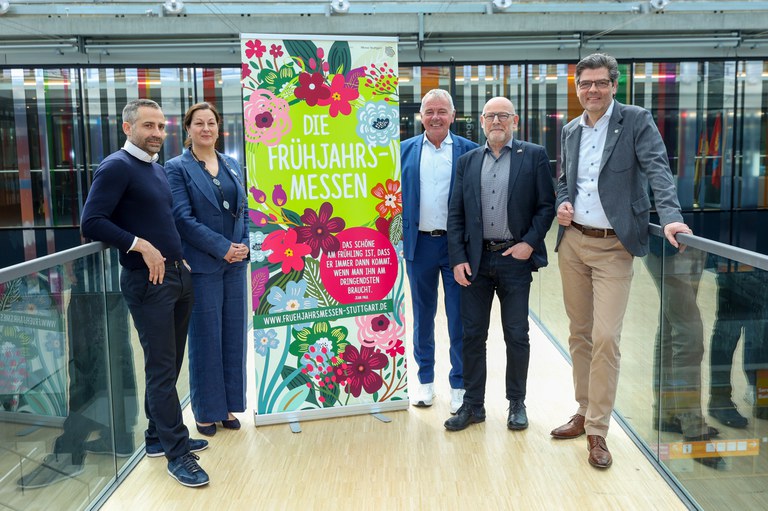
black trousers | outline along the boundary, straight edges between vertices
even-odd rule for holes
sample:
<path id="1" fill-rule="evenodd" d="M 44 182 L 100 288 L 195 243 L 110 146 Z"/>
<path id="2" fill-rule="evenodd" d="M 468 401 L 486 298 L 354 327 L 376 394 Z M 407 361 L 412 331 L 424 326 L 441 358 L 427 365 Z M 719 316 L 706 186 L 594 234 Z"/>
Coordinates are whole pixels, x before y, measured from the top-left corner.
<path id="1" fill-rule="evenodd" d="M 193 302 L 193 291 L 190 273 L 183 264 L 167 263 L 163 284 L 151 284 L 148 269 L 129 270 L 124 268 L 121 274 L 121 288 L 132 317 L 144 352 L 146 386 L 145 395 L 145 411 L 148 421 L 148 427 L 145 433 L 145 442 L 149 445 L 160 443 L 167 458 L 171 460 L 187 453 L 189 433 L 183 421 L 176 385 L 183 360 L 188 328 Z"/>
<path id="2" fill-rule="evenodd" d="M 506 351 L 507 364 L 505 374 L 506 399 L 511 400 L 525 400 L 530 351 L 528 329 L 528 304 L 531 282 L 532 263 L 528 260 L 518 260 L 510 256 L 501 256 L 503 251 L 491 252 L 483 251 L 478 273 L 468 287 L 462 288 L 461 301 L 462 320 L 464 325 L 463 348 L 463 366 L 465 390 L 464 403 L 477 408 L 484 404 L 485 388 L 487 375 L 486 348 L 493 299 L 495 294 L 499 297 L 501 309 L 501 319 Z"/>

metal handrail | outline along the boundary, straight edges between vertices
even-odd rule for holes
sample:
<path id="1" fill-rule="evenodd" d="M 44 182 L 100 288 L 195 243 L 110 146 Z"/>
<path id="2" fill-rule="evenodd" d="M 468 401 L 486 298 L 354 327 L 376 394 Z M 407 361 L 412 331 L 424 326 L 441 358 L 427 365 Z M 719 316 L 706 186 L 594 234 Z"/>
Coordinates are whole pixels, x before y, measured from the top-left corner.
<path id="1" fill-rule="evenodd" d="M 678 234 L 676 238 L 681 244 L 738 262 L 744 264 L 767 271 L 768 271 L 768 256 L 737 247 L 714 241 L 694 235 L 684 234 Z M 663 232 L 660 226 L 656 224 L 650 224 L 649 228 L 649 232 L 654 235 L 664 238 Z"/>
<path id="2" fill-rule="evenodd" d="M 109 245 L 102 242 L 90 242 L 83 245 L 51 254 L 28 261 L 0 269 L 0 283 L 4 283 L 30 274 L 48 269 L 52 267 L 76 260 L 83 257 L 94 254 L 109 248 Z"/>

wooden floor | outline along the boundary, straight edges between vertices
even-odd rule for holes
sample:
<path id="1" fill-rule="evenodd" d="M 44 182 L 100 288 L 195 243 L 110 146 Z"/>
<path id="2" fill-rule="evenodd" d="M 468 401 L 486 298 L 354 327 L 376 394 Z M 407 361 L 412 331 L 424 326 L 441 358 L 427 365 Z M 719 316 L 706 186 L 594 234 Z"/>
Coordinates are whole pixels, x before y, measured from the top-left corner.
<path id="1" fill-rule="evenodd" d="M 489 376 L 486 400 L 487 421 L 453 434 L 442 426 L 448 416 L 447 342 L 441 343 L 438 358 L 435 406 L 388 413 L 392 421 L 386 424 L 368 415 L 302 422 L 302 432 L 294 435 L 287 425 L 254 426 L 250 411 L 239 415 L 244 427 L 239 431 L 219 430 L 208 449 L 200 453 L 200 465 L 210 474 L 211 485 L 193 490 L 180 485 L 167 474 L 165 458 L 144 458 L 101 509 L 108 511 L 131 509 L 186 510 L 263 509 L 267 510 L 332 509 L 336 511 L 366 509 L 484 509 L 557 510 L 570 508 L 618 510 L 685 509 L 683 504 L 626 435 L 614 422 L 607 441 L 614 458 L 613 467 L 603 472 L 588 466 L 585 437 L 567 441 L 552 440 L 548 433 L 575 412 L 570 366 L 545 336 L 531 324 L 531 362 L 526 403 L 531 427 L 521 432 L 510 432 L 505 425 L 507 409 L 503 388 L 504 354 L 497 309 L 488 346 Z M 416 382 L 415 363 L 410 359 L 409 382 Z M 189 407 L 184 414 L 187 425 L 195 431 Z M 447 339 L 443 328 L 437 338 Z M 445 325 L 444 318 L 438 317 L 438 325 Z M 250 394 L 256 392 L 250 380 Z"/>

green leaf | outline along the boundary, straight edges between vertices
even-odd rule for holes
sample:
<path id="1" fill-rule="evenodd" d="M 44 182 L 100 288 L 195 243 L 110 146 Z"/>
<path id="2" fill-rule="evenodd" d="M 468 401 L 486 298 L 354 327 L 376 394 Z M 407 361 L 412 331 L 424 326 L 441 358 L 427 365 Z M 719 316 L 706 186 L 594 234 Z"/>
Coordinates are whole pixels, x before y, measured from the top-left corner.
<path id="1" fill-rule="evenodd" d="M 304 67 L 306 72 L 313 72 L 309 67 L 309 59 L 317 59 L 317 47 L 311 40 L 284 40 L 284 46 L 290 55 L 303 61 Z"/>
<path id="2" fill-rule="evenodd" d="M 321 280 L 319 269 L 319 261 L 315 259 L 305 258 L 304 278 L 307 280 L 307 295 L 318 299 L 318 307 L 329 307 L 339 305 L 338 301 L 331 297 Z"/>
<path id="3" fill-rule="evenodd" d="M 298 226 L 304 226 L 303 222 L 301 219 L 299 214 L 293 211 L 283 208 L 282 211 L 283 215 L 291 222 Z"/>
<path id="4" fill-rule="evenodd" d="M 402 240 L 403 234 L 403 224 L 402 215 L 398 214 L 393 217 L 390 224 L 389 229 L 389 238 L 393 245 L 397 245 L 398 242 Z"/>
<path id="5" fill-rule="evenodd" d="M 277 412 L 285 412 L 297 410 L 303 404 L 307 401 L 311 389 L 306 386 L 298 387 L 291 390 L 281 399 L 277 406 Z"/>
<path id="6" fill-rule="evenodd" d="M 336 70 L 337 74 L 343 74 L 351 69 L 351 54 L 348 42 L 344 41 L 337 41 L 333 43 L 329 52 L 328 59 L 329 69 Z"/>

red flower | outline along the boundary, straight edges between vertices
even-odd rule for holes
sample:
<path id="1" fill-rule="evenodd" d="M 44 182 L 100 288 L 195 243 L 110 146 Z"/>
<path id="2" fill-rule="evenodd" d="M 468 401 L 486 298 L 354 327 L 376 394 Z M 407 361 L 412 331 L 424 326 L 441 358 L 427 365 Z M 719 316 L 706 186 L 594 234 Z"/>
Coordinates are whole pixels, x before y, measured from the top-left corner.
<path id="1" fill-rule="evenodd" d="M 328 202 L 324 202 L 320 207 L 317 213 L 310 208 L 306 208 L 304 214 L 300 218 L 305 225 L 296 228 L 298 241 L 303 242 L 307 242 L 311 249 L 311 257 L 318 258 L 321 248 L 326 252 L 339 250 L 340 244 L 338 240 L 333 234 L 342 231 L 345 226 L 345 221 L 339 217 L 332 217 L 333 210 L 332 205 Z"/>
<path id="2" fill-rule="evenodd" d="M 398 355 L 403 355 L 405 351 L 403 341 L 398 339 L 391 347 L 386 350 L 387 354 L 394 358 Z"/>
<path id="3" fill-rule="evenodd" d="M 275 58 L 281 57 L 284 54 L 282 50 L 282 46 L 280 45 L 272 44 L 269 51 L 270 55 L 271 55 Z"/>
<path id="4" fill-rule="evenodd" d="M 347 379 L 346 391 L 350 393 L 355 397 L 359 397 L 363 388 L 367 394 L 371 394 L 379 390 L 383 386 L 383 381 L 380 375 L 374 371 L 385 367 L 388 363 L 388 359 L 383 353 L 374 351 L 371 347 L 362 346 L 359 352 L 356 347 L 352 345 L 348 345 L 345 350 L 343 357 L 347 365 L 346 371 Z"/>
<path id="5" fill-rule="evenodd" d="M 393 216 L 402 212 L 402 194 L 400 191 L 400 181 L 386 180 L 386 189 L 380 182 L 371 190 L 371 194 L 383 201 L 376 206 L 377 211 L 381 217 L 386 217 L 389 213 Z"/>
<path id="6" fill-rule="evenodd" d="M 251 75 L 251 69 L 249 64 L 243 63 L 241 69 L 241 80 L 243 80 Z"/>
<path id="7" fill-rule="evenodd" d="M 274 251 L 268 257 L 269 262 L 275 263 L 279 262 L 282 263 L 281 269 L 283 273 L 290 273 L 291 270 L 301 271 L 304 267 L 304 258 L 311 250 L 308 245 L 301 243 L 297 243 L 297 235 L 296 231 L 292 229 L 275 231 L 269 234 L 262 243 L 262 251 L 270 250 Z"/>
<path id="8" fill-rule="evenodd" d="M 373 318 L 371 322 L 373 332 L 378 332 L 385 331 L 388 327 L 390 322 L 388 318 L 384 315 L 380 315 Z"/>
<path id="9" fill-rule="evenodd" d="M 267 128 L 271 127 L 274 121 L 273 117 L 270 112 L 264 111 L 256 115 L 255 119 L 255 123 L 258 128 Z"/>
<path id="10" fill-rule="evenodd" d="M 314 106 L 320 104 L 328 104 L 328 102 L 320 103 L 321 100 L 325 101 L 329 99 L 331 95 L 331 90 L 324 82 L 324 76 L 320 73 L 301 73 L 299 76 L 299 86 L 294 91 L 296 98 L 305 100 L 308 106 Z"/>
<path id="11" fill-rule="evenodd" d="M 340 74 L 336 74 L 332 80 L 330 88 L 330 95 L 326 99 L 322 99 L 317 103 L 323 106 L 330 105 L 329 111 L 330 117 L 335 117 L 340 113 L 343 115 L 349 115 L 352 108 L 350 102 L 358 98 L 359 94 L 358 89 L 347 87 L 344 76 Z"/>
<path id="12" fill-rule="evenodd" d="M 247 48 L 245 52 L 246 58 L 250 58 L 255 57 L 259 58 L 263 56 L 263 55 L 266 50 L 266 46 L 262 44 L 260 40 L 250 40 L 246 42 L 246 48 Z"/>

